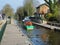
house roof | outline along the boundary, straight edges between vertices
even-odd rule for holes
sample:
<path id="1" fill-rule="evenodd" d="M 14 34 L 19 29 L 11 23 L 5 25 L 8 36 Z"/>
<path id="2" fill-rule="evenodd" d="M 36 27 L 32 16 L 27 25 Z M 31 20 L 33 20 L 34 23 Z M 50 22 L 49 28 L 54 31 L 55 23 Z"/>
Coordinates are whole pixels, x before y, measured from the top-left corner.
<path id="1" fill-rule="evenodd" d="M 41 14 L 45 14 L 48 13 L 49 8 L 47 4 L 41 4 L 43 5 L 38 5 L 40 6 L 36 7 L 37 11 L 37 13 Z"/>
<path id="2" fill-rule="evenodd" d="M 45 3 L 41 5 L 40 5 L 37 7 L 35 8 L 37 9 L 44 5 L 48 6 L 47 7 L 49 6 Z"/>

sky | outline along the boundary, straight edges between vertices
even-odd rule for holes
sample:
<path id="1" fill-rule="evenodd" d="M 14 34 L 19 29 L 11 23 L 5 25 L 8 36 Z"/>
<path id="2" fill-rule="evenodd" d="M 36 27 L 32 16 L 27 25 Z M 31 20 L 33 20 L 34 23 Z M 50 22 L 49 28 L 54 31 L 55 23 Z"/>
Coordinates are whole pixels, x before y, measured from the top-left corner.
<path id="1" fill-rule="evenodd" d="M 36 8 L 38 6 L 41 4 L 45 3 L 45 1 L 43 0 L 34 0 L 35 4 L 34 2 Z"/>
<path id="2" fill-rule="evenodd" d="M 24 0 L 0 0 L 0 10 L 7 4 L 8 4 L 16 11 L 17 8 L 23 6 Z M 38 4 L 35 5 L 39 5 L 45 2 L 44 1 L 44 0 L 36 0 L 40 3 Z"/>

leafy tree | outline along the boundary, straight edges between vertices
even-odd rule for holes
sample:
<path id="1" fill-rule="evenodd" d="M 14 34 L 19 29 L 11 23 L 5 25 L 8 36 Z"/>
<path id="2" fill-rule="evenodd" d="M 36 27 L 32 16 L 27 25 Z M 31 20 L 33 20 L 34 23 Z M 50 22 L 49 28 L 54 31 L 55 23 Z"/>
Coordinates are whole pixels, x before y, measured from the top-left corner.
<path id="1" fill-rule="evenodd" d="M 32 16 L 35 10 L 34 9 L 33 4 L 33 0 L 25 0 L 24 10 L 27 12 L 27 16 Z"/>
<path id="2" fill-rule="evenodd" d="M 24 7 L 20 7 L 18 8 L 16 13 L 19 15 L 23 16 L 24 15 L 23 11 L 24 13 L 23 8 Z"/>
<path id="3" fill-rule="evenodd" d="M 60 23 L 60 0 L 58 0 L 57 4 L 58 10 L 58 14 L 57 19 Z"/>
<path id="4" fill-rule="evenodd" d="M 24 14 L 24 7 L 19 7 L 17 10 L 15 15 L 19 15 L 17 16 L 18 20 L 21 20 L 23 18 Z"/>
<path id="5" fill-rule="evenodd" d="M 48 17 L 49 18 L 55 21 L 58 19 L 57 17 L 59 14 L 59 10 L 58 12 L 59 8 L 57 4 L 57 0 L 44 0 L 48 5 L 50 10 L 50 14 L 53 15 L 51 16 L 48 14 L 47 13 Z M 55 17 L 53 18 L 51 17 Z M 55 20 L 53 19 L 57 19 Z"/>
<path id="6" fill-rule="evenodd" d="M 16 15 L 19 15 L 17 16 L 19 20 L 23 19 L 25 16 L 29 16 L 33 15 L 34 11 L 33 2 L 33 0 L 25 0 L 24 2 L 24 6 L 23 7 L 19 7 L 16 12 Z"/>
<path id="7" fill-rule="evenodd" d="M 57 2 L 57 0 L 44 0 L 48 5 L 50 9 L 50 12 L 52 13 L 56 12 L 53 10 L 55 10 Z"/>
<path id="8" fill-rule="evenodd" d="M 17 20 L 18 20 L 18 16 L 19 17 L 15 12 L 14 19 Z"/>
<path id="9" fill-rule="evenodd" d="M 12 7 L 8 4 L 7 4 L 3 7 L 2 12 L 3 13 L 7 15 L 7 16 L 11 16 L 14 15 L 13 8 L 10 8 Z"/>

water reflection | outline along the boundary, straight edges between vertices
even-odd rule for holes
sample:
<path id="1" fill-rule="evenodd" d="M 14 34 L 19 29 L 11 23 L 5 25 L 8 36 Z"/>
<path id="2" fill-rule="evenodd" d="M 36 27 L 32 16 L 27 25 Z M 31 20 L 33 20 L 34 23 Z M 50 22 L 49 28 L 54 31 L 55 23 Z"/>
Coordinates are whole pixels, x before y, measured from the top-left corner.
<path id="1" fill-rule="evenodd" d="M 49 44 L 52 45 L 60 45 L 60 32 L 58 31 L 50 31 L 48 32 L 49 36 Z"/>
<path id="2" fill-rule="evenodd" d="M 35 26 L 35 29 L 31 31 L 28 32 L 26 30 L 22 29 L 22 32 L 26 34 L 30 39 L 32 41 L 33 45 L 48 45 L 47 41 L 49 40 L 47 38 L 46 36 L 44 37 L 45 34 L 47 34 L 47 32 L 46 29 L 43 28 L 40 28 L 40 27 L 39 28 L 36 28 L 36 26 Z M 43 40 L 45 38 L 45 40 Z M 43 35 L 43 36 L 42 35 Z M 42 37 L 43 37 L 43 38 Z M 46 40 L 46 41 L 45 41 Z"/>
<path id="3" fill-rule="evenodd" d="M 20 25 L 20 28 L 22 28 L 21 30 L 23 33 L 27 35 L 32 42 L 33 45 L 48 45 L 48 41 L 47 34 L 47 29 L 43 28 L 39 26 L 35 26 L 34 30 L 30 31 L 27 31 L 24 29 L 22 27 L 22 25 Z M 17 23 L 15 20 L 15 25 Z"/>
<path id="4" fill-rule="evenodd" d="M 59 31 L 57 32 L 58 31 L 53 31 L 39 26 L 35 26 L 35 29 L 30 32 L 28 32 L 24 29 L 22 28 L 22 32 L 27 35 L 30 39 L 32 41 L 33 45 L 60 45 L 60 32 Z M 21 28 L 22 26 L 19 27 Z"/>

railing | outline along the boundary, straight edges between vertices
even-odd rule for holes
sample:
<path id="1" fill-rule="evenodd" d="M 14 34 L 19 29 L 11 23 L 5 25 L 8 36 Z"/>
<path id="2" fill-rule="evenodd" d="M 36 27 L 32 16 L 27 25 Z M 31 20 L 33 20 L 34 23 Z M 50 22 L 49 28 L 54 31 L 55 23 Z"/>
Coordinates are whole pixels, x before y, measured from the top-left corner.
<path id="1" fill-rule="evenodd" d="M 60 27 L 60 23 L 50 22 L 48 22 L 46 23 L 52 26 L 55 26 Z"/>
<path id="2" fill-rule="evenodd" d="M 0 43 L 1 41 L 3 36 L 7 23 L 6 21 L 2 26 L 0 30 Z"/>
<path id="3" fill-rule="evenodd" d="M 60 27 L 56 26 L 52 26 L 52 22 L 49 24 L 51 25 L 45 24 L 42 23 L 42 24 L 34 22 L 32 23 L 40 26 L 46 28 L 53 30 L 59 30 L 60 32 Z M 54 23 L 53 22 L 53 24 L 54 24 Z M 56 24 L 56 23 L 55 22 L 55 24 Z"/>

